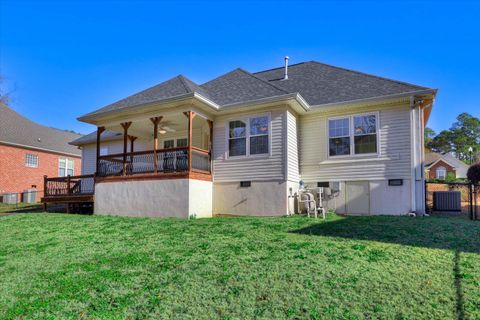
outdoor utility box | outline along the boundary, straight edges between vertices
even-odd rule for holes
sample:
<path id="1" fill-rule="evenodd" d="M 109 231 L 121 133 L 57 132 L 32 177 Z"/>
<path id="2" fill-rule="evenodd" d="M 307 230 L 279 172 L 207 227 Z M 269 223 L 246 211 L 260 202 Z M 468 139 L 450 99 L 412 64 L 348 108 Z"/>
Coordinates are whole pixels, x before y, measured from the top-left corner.
<path id="1" fill-rule="evenodd" d="M 8 204 L 16 204 L 18 202 L 18 198 L 17 193 L 4 193 L 2 199 L 3 197 L 3 203 Z"/>
<path id="2" fill-rule="evenodd" d="M 36 189 L 28 189 L 24 191 L 22 195 L 22 202 L 25 203 L 36 203 L 36 199 L 37 191 Z"/>
<path id="3" fill-rule="evenodd" d="M 461 191 L 437 191 L 433 193 L 433 211 L 440 211 L 461 212 Z"/>

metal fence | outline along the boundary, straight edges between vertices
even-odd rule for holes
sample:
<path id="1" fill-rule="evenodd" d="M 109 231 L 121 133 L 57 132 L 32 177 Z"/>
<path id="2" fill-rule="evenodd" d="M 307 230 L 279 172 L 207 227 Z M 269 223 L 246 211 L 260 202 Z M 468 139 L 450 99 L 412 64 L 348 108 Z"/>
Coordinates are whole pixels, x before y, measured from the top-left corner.
<path id="1" fill-rule="evenodd" d="M 29 207 L 30 208 L 34 206 L 40 206 L 40 201 L 43 196 L 44 192 L 43 190 L 30 189 L 23 192 L 6 192 L 0 193 L 0 211 L 7 211 L 11 209 L 17 210 L 25 207 L 25 208 Z"/>
<path id="2" fill-rule="evenodd" d="M 458 182 L 454 183 L 440 182 L 427 182 L 425 184 L 425 193 L 426 199 L 425 203 L 426 207 L 426 212 L 430 214 L 446 213 L 463 215 L 473 220 L 477 220 L 480 219 L 480 185 L 475 185 L 470 183 Z"/>

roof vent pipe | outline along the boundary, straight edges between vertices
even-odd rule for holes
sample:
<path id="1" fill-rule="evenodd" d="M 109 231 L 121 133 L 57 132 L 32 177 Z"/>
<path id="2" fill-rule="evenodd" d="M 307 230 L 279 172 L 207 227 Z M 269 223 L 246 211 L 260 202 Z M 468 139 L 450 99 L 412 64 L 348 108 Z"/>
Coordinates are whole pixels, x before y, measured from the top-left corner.
<path id="1" fill-rule="evenodd" d="M 284 61 L 285 59 L 285 67 L 284 80 L 287 80 L 288 78 L 288 64 L 289 56 L 285 56 Z"/>

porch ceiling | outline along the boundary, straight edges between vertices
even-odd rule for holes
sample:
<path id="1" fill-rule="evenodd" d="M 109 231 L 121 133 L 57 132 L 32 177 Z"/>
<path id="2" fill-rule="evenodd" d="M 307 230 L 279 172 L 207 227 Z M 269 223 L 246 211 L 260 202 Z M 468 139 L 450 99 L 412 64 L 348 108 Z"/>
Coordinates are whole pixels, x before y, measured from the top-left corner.
<path id="1" fill-rule="evenodd" d="M 162 135 L 160 131 L 164 129 L 169 133 L 181 132 L 188 130 L 188 118 L 182 113 L 164 115 L 159 125 L 159 137 Z M 131 125 L 128 130 L 128 135 L 148 140 L 153 140 L 153 124 L 149 118 L 142 119 L 133 120 Z M 206 124 L 206 120 L 198 115 L 193 121 L 193 129 L 202 128 Z M 106 129 L 114 132 L 123 133 L 123 129 L 121 124 L 114 124 L 110 126 L 105 126 Z"/>

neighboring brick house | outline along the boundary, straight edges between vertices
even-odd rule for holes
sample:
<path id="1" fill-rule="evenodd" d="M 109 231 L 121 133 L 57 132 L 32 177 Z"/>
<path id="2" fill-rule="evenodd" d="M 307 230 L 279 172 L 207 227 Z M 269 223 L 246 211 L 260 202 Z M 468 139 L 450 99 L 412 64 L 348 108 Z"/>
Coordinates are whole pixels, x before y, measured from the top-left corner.
<path id="1" fill-rule="evenodd" d="M 426 177 L 429 179 L 434 179 L 445 180 L 449 174 L 453 174 L 455 178 L 465 178 L 469 166 L 449 154 L 444 154 L 432 152 L 425 152 L 425 167 Z"/>
<path id="2" fill-rule="evenodd" d="M 0 104 L 0 195 L 7 193 L 20 193 L 28 189 L 35 188 L 41 193 L 36 197 L 38 201 L 42 195 L 44 174 L 51 177 L 81 174 L 81 151 L 68 143 L 73 140 L 78 139 L 80 135 L 43 126 L 33 122 L 4 105 Z"/>

